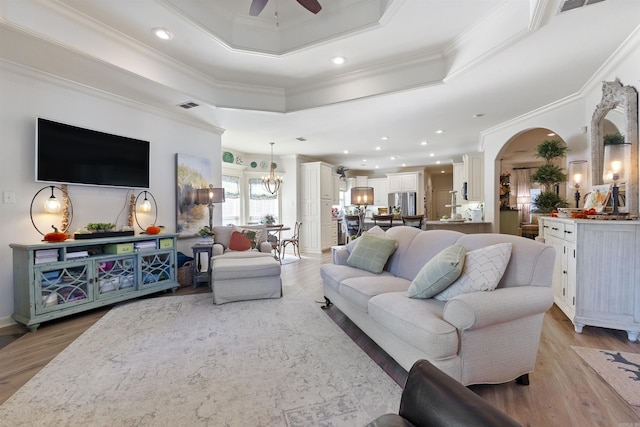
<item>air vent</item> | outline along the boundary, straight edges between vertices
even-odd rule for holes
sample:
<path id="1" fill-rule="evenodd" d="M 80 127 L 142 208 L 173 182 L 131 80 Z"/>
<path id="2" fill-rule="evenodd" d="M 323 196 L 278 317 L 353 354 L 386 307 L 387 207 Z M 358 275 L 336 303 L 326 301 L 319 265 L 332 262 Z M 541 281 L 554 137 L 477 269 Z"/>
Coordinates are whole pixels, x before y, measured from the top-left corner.
<path id="1" fill-rule="evenodd" d="M 200 106 L 196 103 L 191 101 L 188 101 L 177 105 L 180 107 L 185 109 L 189 109 Z"/>
<path id="2" fill-rule="evenodd" d="M 566 0 L 561 3 L 560 9 L 558 13 L 560 13 L 586 6 L 603 1 L 605 0 Z"/>

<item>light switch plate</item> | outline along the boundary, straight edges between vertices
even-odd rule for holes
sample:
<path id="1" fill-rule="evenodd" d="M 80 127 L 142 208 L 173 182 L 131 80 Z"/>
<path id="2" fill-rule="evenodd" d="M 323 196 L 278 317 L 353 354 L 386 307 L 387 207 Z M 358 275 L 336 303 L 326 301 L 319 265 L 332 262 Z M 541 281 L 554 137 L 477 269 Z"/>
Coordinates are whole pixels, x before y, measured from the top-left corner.
<path id="1" fill-rule="evenodd" d="M 15 204 L 15 192 L 11 191 L 4 191 L 3 194 L 3 202 L 6 204 Z"/>

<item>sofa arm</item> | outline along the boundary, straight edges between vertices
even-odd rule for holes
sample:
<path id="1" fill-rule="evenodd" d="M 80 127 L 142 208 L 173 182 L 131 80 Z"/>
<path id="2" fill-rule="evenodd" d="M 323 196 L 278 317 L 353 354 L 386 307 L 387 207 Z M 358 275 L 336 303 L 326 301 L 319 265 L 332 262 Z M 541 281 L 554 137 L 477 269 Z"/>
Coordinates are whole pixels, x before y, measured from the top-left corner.
<path id="1" fill-rule="evenodd" d="M 418 360 L 410 370 L 402 394 L 399 412 L 399 416 L 385 415 L 373 421 L 366 427 L 394 427 L 398 426 L 433 427 L 512 427 L 521 426 L 517 422 L 487 402 L 479 396 L 434 366 L 426 360 Z"/>
<path id="2" fill-rule="evenodd" d="M 551 289 L 547 287 L 525 286 L 502 288 L 487 292 L 477 292 L 459 295 L 453 298 L 446 303 L 443 310 L 443 319 L 460 330 L 466 330 L 477 329 L 491 325 L 507 322 L 536 314 L 543 313 L 550 308 L 553 303 L 553 297 Z"/>
<path id="3" fill-rule="evenodd" d="M 222 244 L 218 243 L 214 243 L 212 247 L 212 257 L 216 256 L 221 255 L 224 253 L 224 247 Z"/>

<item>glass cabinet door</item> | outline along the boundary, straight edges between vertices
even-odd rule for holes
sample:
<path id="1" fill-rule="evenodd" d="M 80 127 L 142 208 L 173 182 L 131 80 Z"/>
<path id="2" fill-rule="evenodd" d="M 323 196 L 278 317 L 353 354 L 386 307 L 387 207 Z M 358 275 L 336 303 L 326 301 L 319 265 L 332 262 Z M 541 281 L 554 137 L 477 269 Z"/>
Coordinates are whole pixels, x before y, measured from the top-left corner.
<path id="1" fill-rule="evenodd" d="M 43 266 L 34 268 L 35 290 L 35 309 L 36 313 L 43 313 L 61 309 L 59 308 L 91 302 L 93 300 L 92 289 L 89 285 L 93 280 L 92 270 L 87 266 L 90 265 L 86 262 L 60 263 L 56 263 L 55 266 Z"/>

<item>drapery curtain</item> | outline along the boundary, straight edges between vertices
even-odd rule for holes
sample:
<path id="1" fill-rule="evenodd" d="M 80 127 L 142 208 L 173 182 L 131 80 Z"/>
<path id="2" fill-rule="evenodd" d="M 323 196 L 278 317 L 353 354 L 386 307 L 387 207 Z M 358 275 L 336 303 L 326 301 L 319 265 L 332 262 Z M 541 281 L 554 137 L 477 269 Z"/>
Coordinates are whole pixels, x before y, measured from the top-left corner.
<path id="1" fill-rule="evenodd" d="M 530 205 L 531 201 L 530 190 L 530 183 L 531 177 L 530 169 L 516 169 L 516 200 L 519 211 L 520 224 L 530 222 L 529 218 L 530 216 Z"/>

